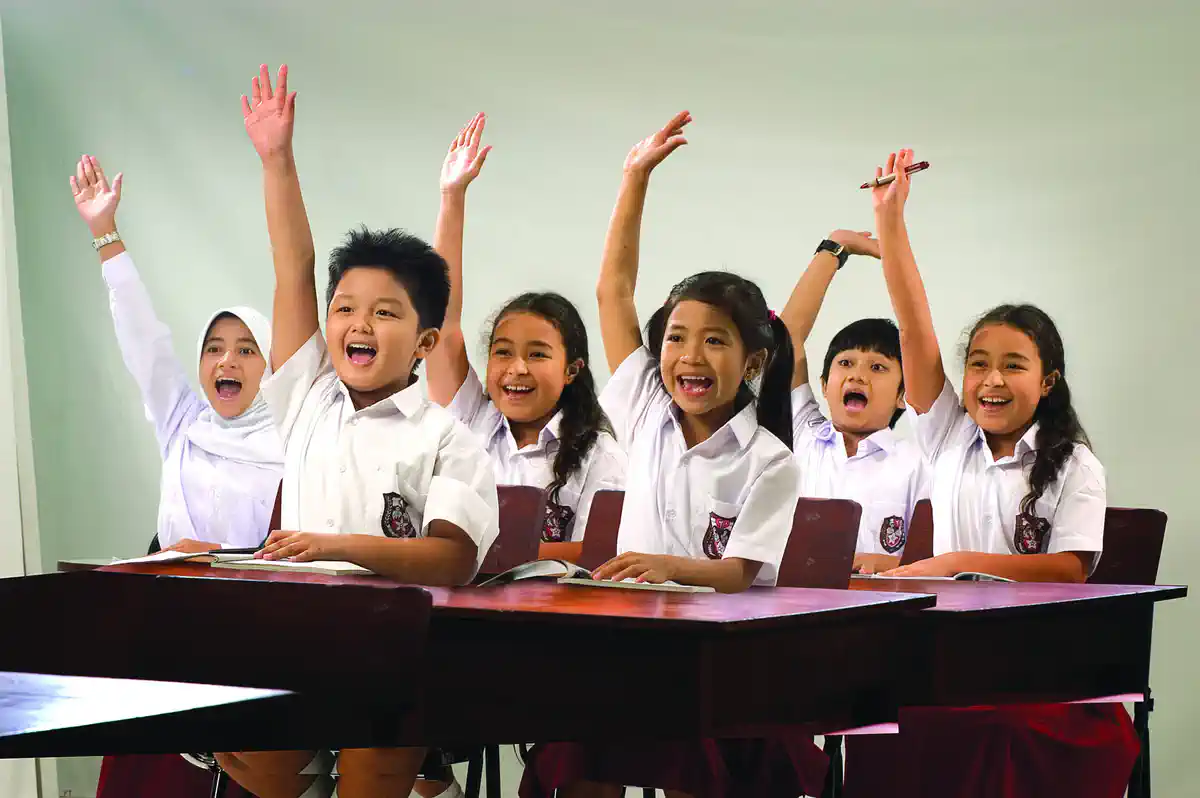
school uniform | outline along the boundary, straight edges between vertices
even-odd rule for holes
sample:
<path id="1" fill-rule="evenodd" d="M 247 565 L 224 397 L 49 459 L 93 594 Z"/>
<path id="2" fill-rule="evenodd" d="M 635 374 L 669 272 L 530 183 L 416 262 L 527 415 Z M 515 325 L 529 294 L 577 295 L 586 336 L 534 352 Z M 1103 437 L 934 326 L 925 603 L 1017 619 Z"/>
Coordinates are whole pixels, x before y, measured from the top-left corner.
<path id="1" fill-rule="evenodd" d="M 318 330 L 264 385 L 262 390 L 285 444 L 281 524 L 284 529 L 333 534 L 365 534 L 399 538 L 424 538 L 432 521 L 440 519 L 459 526 L 476 545 L 476 572 L 498 531 L 498 501 L 490 464 L 476 437 L 443 408 L 429 401 L 416 383 L 369 407 L 356 411 L 347 389 L 335 372 L 322 335 Z"/>
<path id="2" fill-rule="evenodd" d="M 1023 706 L 901 709 L 899 735 L 847 737 L 845 792 L 846 798 L 873 798 L 877 796 L 969 795 L 987 798 L 1118 798 L 1123 797 L 1139 746 L 1129 715 L 1121 704 L 1048 704 Z M 1028 473 L 1036 453 L 1036 424 L 1018 443 L 1013 456 L 994 459 L 982 432 L 964 410 L 949 380 L 928 413 L 909 411 L 919 444 L 931 460 L 935 554 L 958 551 L 1010 554 L 1091 552 L 1093 569 L 1102 551 L 1106 490 L 1104 469 L 1084 445 L 1076 445 L 1056 481 L 1028 514 L 1020 513 L 1021 498 L 1028 492 Z"/>
<path id="3" fill-rule="evenodd" d="M 233 547 L 258 546 L 266 537 L 283 466 L 282 442 L 260 395 L 241 416 L 225 420 L 208 403 L 203 394 L 192 388 L 188 374 L 195 375 L 197 367 L 185 368 L 175 355 L 169 329 L 160 321 L 128 251 L 105 261 L 101 270 L 109 288 L 110 308 L 121 356 L 139 388 L 148 420 L 153 423 L 162 461 L 157 528 L 158 540 L 163 549 L 188 538 Z M 211 322 L 222 313 L 234 314 L 250 328 L 265 358 L 270 348 L 270 321 L 252 308 L 234 307 L 214 312 L 200 332 L 197 363 Z"/>
<path id="4" fill-rule="evenodd" d="M 617 551 L 716 559 L 738 557 L 763 563 L 755 584 L 773 586 L 788 538 L 799 493 L 799 469 L 787 446 L 758 424 L 754 403 L 744 408 L 706 440 L 688 450 L 679 419 L 679 411 L 662 384 L 658 364 L 643 346 L 628 356 L 611 377 L 599 398 L 629 456 L 629 467 Z M 520 789 L 521 798 L 549 798 L 554 790 L 582 780 L 620 784 L 642 784 L 686 792 L 696 798 L 766 797 L 785 798 L 819 790 L 828 762 L 810 740 L 696 740 L 665 743 L 611 741 L 602 743 L 554 743 L 535 746 L 526 765 Z"/>
<path id="5" fill-rule="evenodd" d="M 847 456 L 843 436 L 822 413 L 811 386 L 803 385 L 792 391 L 793 449 L 801 474 L 800 492 L 803 497 L 848 499 L 857 502 L 862 508 L 856 553 L 902 555 L 916 503 L 929 495 L 929 472 L 924 458 L 917 446 L 901 438 L 890 427 L 878 430 L 860 441 L 855 455 Z"/>
<path id="6" fill-rule="evenodd" d="M 451 414 L 482 439 L 492 465 L 496 484 L 525 485 L 546 489 L 554 480 L 553 464 L 559 450 L 562 412 L 557 412 L 541 430 L 535 443 L 522 448 L 517 445 L 508 421 L 490 400 L 474 370 L 470 368 L 466 378 L 447 407 Z M 557 496 L 548 496 L 541 540 L 545 542 L 577 542 L 583 540 L 594 494 L 600 490 L 624 490 L 627 457 L 611 433 L 601 430 L 579 467 L 557 491 Z"/>

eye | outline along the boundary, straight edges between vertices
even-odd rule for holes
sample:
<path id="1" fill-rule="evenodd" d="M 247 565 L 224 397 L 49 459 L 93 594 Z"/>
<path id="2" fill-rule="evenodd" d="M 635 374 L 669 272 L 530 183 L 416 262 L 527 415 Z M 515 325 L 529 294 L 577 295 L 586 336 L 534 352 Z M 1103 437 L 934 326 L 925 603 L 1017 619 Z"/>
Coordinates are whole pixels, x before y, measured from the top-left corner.
<path id="1" fill-rule="evenodd" d="M 871 366 L 871 370 L 880 373 L 886 373 L 888 370 L 885 364 L 879 363 L 873 363 Z"/>
<path id="2" fill-rule="evenodd" d="M 389 310 L 384 309 L 380 309 L 376 311 L 376 315 L 386 317 L 395 317 L 395 314 Z"/>
<path id="3" fill-rule="evenodd" d="M 666 340 L 671 343 L 680 343 L 682 340 L 682 336 L 677 333 L 671 333 L 666 336 Z"/>
<path id="4" fill-rule="evenodd" d="M 844 368 L 850 368 L 852 364 L 848 358 L 842 358 L 837 361 L 837 365 Z"/>
<path id="5" fill-rule="evenodd" d="M 988 364 L 985 360 L 979 359 L 978 358 L 968 362 L 968 367 L 975 369 L 982 369 L 987 368 Z"/>
<path id="6" fill-rule="evenodd" d="M 722 346 L 726 343 L 720 338 L 715 336 L 708 336 L 705 340 L 705 344 L 712 346 Z"/>
<path id="7" fill-rule="evenodd" d="M 247 347 L 242 347 L 238 352 L 243 356 L 252 356 L 256 354 L 255 349 Z"/>
<path id="8" fill-rule="evenodd" d="M 511 355 L 511 353 L 509 349 L 502 347 L 498 347 L 493 350 L 493 356 L 498 357 L 507 357 Z"/>
<path id="9" fill-rule="evenodd" d="M 549 353 L 535 351 L 535 352 L 530 353 L 530 359 L 549 359 L 550 357 Z"/>
<path id="10" fill-rule="evenodd" d="M 1018 362 L 1010 362 L 1005 365 L 1005 369 L 1009 371 L 1025 371 L 1026 367 L 1022 364 Z"/>
<path id="11" fill-rule="evenodd" d="M 353 309 L 347 305 L 343 305 L 336 308 L 335 313 L 348 313 Z"/>

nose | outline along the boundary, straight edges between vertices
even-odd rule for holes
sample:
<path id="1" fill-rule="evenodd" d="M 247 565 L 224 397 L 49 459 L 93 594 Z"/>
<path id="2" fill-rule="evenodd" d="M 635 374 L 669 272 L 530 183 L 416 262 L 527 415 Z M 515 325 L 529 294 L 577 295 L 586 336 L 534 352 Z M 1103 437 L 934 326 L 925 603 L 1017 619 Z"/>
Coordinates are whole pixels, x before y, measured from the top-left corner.
<path id="1" fill-rule="evenodd" d="M 232 350 L 226 350 L 219 359 L 217 365 L 220 367 L 228 367 L 233 361 L 234 354 Z"/>
<path id="2" fill-rule="evenodd" d="M 351 331 L 372 334 L 371 319 L 370 313 L 356 313 L 353 318 L 350 329 Z"/>
<path id="3" fill-rule="evenodd" d="M 703 361 L 703 342 L 698 338 L 690 338 L 684 345 L 680 360 L 690 364 L 695 364 Z"/>
<path id="4" fill-rule="evenodd" d="M 852 369 L 848 378 L 850 381 L 862 384 L 866 384 L 868 380 L 869 370 L 869 365 L 859 364 Z"/>
<path id="5" fill-rule="evenodd" d="M 524 375 L 529 373 L 528 367 L 525 358 L 521 357 L 516 357 L 510 365 L 509 372 L 516 375 Z"/>
<path id="6" fill-rule="evenodd" d="M 992 369 L 985 378 L 982 385 L 996 387 L 1004 385 L 1004 378 L 999 369 Z"/>

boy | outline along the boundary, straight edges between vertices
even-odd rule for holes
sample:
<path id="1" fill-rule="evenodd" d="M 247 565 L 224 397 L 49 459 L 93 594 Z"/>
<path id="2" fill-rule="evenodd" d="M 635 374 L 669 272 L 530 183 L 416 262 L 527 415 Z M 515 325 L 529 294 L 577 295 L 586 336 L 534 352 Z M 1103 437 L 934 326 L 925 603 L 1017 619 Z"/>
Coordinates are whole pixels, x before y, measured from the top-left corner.
<path id="1" fill-rule="evenodd" d="M 827 348 L 821 376 L 821 388 L 830 409 L 830 420 L 822 415 L 809 380 L 804 344 L 812 328 L 831 281 L 852 253 L 879 258 L 879 244 L 869 233 L 836 230 L 821 243 L 781 315 L 793 339 L 795 352 L 792 401 L 794 452 L 801 464 L 801 496 L 851 499 L 861 504 L 862 512 L 854 565 L 859 572 L 877 572 L 899 565 L 915 503 L 928 495 L 928 470 L 917 448 L 896 437 L 893 427 L 905 410 L 899 335 L 896 325 L 888 319 L 861 319 L 840 330 Z"/>
<path id="2" fill-rule="evenodd" d="M 434 585 L 466 584 L 474 576 L 498 531 L 497 491 L 488 458 L 477 439 L 443 409 L 424 398 L 414 370 L 436 344 L 450 292 L 446 264 L 428 244 L 401 231 L 354 230 L 330 256 L 325 337 L 319 331 L 313 244 L 291 147 L 295 94 L 287 94 L 287 66 L 281 66 L 275 93 L 264 64 L 243 107 L 247 132 L 263 163 L 267 219 L 276 276 L 271 362 L 274 373 L 262 388 L 285 444 L 281 531 L 273 531 L 259 557 L 270 559 L 351 561 L 395 580 Z M 221 755 L 221 765 L 241 784 L 262 798 L 324 795 L 328 788 L 327 757 L 296 751 Z M 408 795 L 424 756 L 424 748 L 342 750 L 338 763 L 340 796 Z"/>

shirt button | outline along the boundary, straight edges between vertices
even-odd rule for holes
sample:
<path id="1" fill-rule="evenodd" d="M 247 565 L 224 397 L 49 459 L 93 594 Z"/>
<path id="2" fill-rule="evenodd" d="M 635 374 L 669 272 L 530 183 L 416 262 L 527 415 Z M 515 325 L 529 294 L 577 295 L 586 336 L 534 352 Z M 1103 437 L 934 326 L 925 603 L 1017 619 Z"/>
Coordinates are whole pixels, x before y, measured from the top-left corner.
<path id="1" fill-rule="evenodd" d="M 332 519 L 327 519 L 327 527 L 331 528 L 335 526 L 335 521 Z"/>
<path id="2" fill-rule="evenodd" d="M 667 521 L 672 521 L 676 518 L 676 514 L 674 510 L 668 510 L 665 515 Z"/>
<path id="3" fill-rule="evenodd" d="M 340 466 L 339 471 L 342 473 L 346 473 L 347 469 L 348 468 L 344 465 Z"/>

